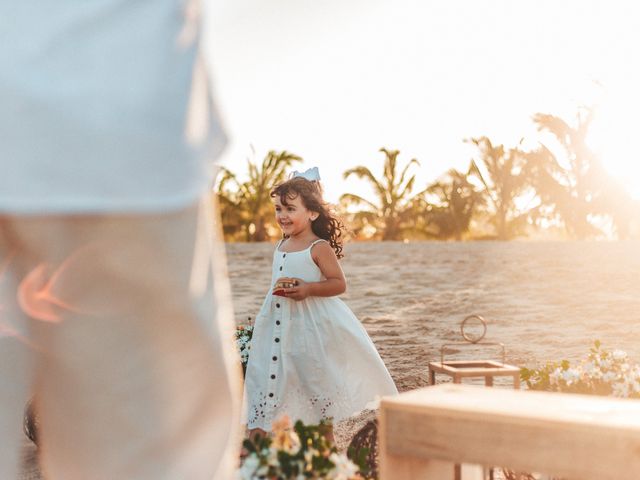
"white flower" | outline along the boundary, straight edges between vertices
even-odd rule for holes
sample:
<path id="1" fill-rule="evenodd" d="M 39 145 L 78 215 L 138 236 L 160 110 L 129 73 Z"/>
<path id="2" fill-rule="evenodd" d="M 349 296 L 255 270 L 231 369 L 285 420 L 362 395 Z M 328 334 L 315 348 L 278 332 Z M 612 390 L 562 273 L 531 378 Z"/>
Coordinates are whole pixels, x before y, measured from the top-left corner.
<path id="1" fill-rule="evenodd" d="M 240 468 L 236 472 L 236 478 L 239 480 L 251 480 L 256 473 L 256 471 L 260 465 L 260 460 L 255 453 L 250 453 L 244 460 Z"/>
<path id="2" fill-rule="evenodd" d="M 313 457 L 319 455 L 319 451 L 313 448 L 311 446 L 308 450 L 304 451 L 304 458 L 306 463 L 311 464 L 312 462 Z"/>
<path id="3" fill-rule="evenodd" d="M 595 368 L 589 375 L 591 379 L 597 380 L 602 378 L 603 374 L 600 368 Z"/>
<path id="4" fill-rule="evenodd" d="M 612 356 L 614 360 L 619 361 L 626 360 L 627 358 L 627 354 L 625 351 L 621 350 L 615 350 L 612 352 Z"/>
<path id="5" fill-rule="evenodd" d="M 255 473 L 256 476 L 259 477 L 264 477 L 268 474 L 269 468 L 269 466 L 267 465 L 262 465 Z"/>
<path id="6" fill-rule="evenodd" d="M 549 378 L 551 385 L 556 384 L 558 383 L 560 379 L 562 374 L 562 370 L 560 368 L 556 368 L 553 372 L 549 374 Z"/>
<path id="7" fill-rule="evenodd" d="M 574 368 L 570 368 L 568 369 L 563 371 L 562 374 L 562 379 L 568 384 L 566 385 L 570 385 L 580 379 L 581 374 L 580 373 L 579 369 Z"/>
<path id="8" fill-rule="evenodd" d="M 587 361 L 589 362 L 584 363 L 583 368 L 582 366 L 583 371 L 587 374 L 589 374 L 595 370 L 596 368 L 593 362 L 591 361 Z"/>
<path id="9" fill-rule="evenodd" d="M 619 383 L 615 383 L 612 387 L 613 392 L 614 396 L 619 397 L 625 398 L 629 397 L 629 385 L 626 383 L 621 382 Z"/>
<path id="10" fill-rule="evenodd" d="M 354 477 L 358 472 L 358 468 L 349 458 L 344 455 L 340 455 L 336 453 L 332 453 L 329 457 L 329 459 L 335 466 L 329 473 L 327 477 L 328 479 L 337 480 L 348 480 Z"/>
<path id="11" fill-rule="evenodd" d="M 271 466 L 277 467 L 279 465 L 278 456 L 278 448 L 271 446 L 268 453 L 267 460 L 267 464 Z"/>
<path id="12" fill-rule="evenodd" d="M 602 379 L 603 381 L 608 383 L 616 379 L 616 375 L 614 372 L 608 371 L 610 372 L 607 372 L 602 375 Z"/>

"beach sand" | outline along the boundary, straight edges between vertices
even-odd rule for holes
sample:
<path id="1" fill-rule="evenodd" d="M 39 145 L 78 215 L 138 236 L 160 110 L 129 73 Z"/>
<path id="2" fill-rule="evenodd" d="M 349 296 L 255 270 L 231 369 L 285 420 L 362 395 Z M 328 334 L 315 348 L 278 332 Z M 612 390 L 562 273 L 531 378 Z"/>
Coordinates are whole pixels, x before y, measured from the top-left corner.
<path id="1" fill-rule="evenodd" d="M 414 242 L 348 243 L 341 263 L 347 279 L 347 292 L 341 297 L 363 323 L 401 392 L 427 385 L 427 365 L 430 360 L 438 360 L 442 344 L 462 341 L 458 325 L 469 314 L 480 314 L 488 321 L 488 331 L 484 341 L 505 343 L 507 362 L 520 366 L 532 366 L 537 362 L 582 358 L 596 339 L 601 339 L 604 347 L 624 349 L 634 359 L 640 359 L 640 242 L 484 242 L 462 243 Z M 236 320 L 243 323 L 248 316 L 255 317 L 270 285 L 273 244 L 229 244 L 227 251 Z M 467 358 L 501 357 L 499 349 L 479 346 L 474 348 L 461 347 L 458 355 Z"/>
<path id="2" fill-rule="evenodd" d="M 428 362 L 440 359 L 442 344 L 463 342 L 458 325 L 468 315 L 481 314 L 489 324 L 485 342 L 502 342 L 505 346 L 506 362 L 518 366 L 534 366 L 539 362 L 580 359 L 585 355 L 595 340 L 600 338 L 605 348 L 626 350 L 633 360 L 640 360 L 640 242 L 492 242 L 461 243 L 423 242 L 408 243 L 396 242 L 354 243 L 345 246 L 345 257 L 341 262 L 347 278 L 347 292 L 342 297 L 363 324 L 376 346 L 400 392 L 428 385 Z M 228 244 L 227 251 L 236 320 L 241 323 L 256 315 L 270 284 L 273 244 Z M 457 347 L 458 353 L 447 353 L 446 358 L 502 359 L 500 347 L 479 345 Z M 371 413 L 338 425 L 336 430 L 338 444 L 343 447 Z M 496 385 L 507 385 L 509 380 L 497 379 Z"/>
<path id="3" fill-rule="evenodd" d="M 345 246 L 345 257 L 341 262 L 347 278 L 348 291 L 342 297 L 361 321 L 378 349 L 400 391 L 426 386 L 428 382 L 427 367 L 429 361 L 439 360 L 442 344 L 460 342 L 459 324 L 469 314 L 481 314 L 488 322 L 487 342 L 503 342 L 506 348 L 506 361 L 517 366 L 533 366 L 538 362 L 582 359 L 595 339 L 601 339 L 604 347 L 624 349 L 634 361 L 640 360 L 640 242 L 475 242 L 463 243 L 422 242 L 408 243 L 395 242 L 375 243 L 350 243 Z M 255 317 L 270 286 L 273 243 L 248 244 L 237 243 L 226 245 L 236 321 L 243 324 L 249 316 Z M 374 413 L 366 413 L 337 426 L 336 435 L 339 446 L 344 447 L 357 430 Z M 446 358 L 500 358 L 500 348 L 479 345 L 475 347 L 459 347 L 457 353 Z"/>

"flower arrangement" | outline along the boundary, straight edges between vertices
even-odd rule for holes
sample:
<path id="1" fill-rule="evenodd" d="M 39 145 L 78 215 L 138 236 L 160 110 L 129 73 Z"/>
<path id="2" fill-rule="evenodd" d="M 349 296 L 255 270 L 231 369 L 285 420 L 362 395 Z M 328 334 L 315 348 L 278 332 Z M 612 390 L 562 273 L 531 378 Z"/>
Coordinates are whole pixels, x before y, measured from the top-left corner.
<path id="1" fill-rule="evenodd" d="M 573 366 L 567 359 L 559 362 L 550 362 L 540 367 L 532 369 L 521 368 L 521 378 L 529 389 L 555 392 L 576 393 L 627 398 L 640 398 L 640 365 L 631 362 L 625 352 L 620 350 L 610 351 L 603 349 L 600 341 L 596 340 L 585 358 Z M 506 480 L 514 480 L 518 479 L 533 480 L 540 478 L 539 474 L 517 472 L 504 468 L 501 473 Z M 556 477 L 543 477 L 558 480 Z"/>
<path id="2" fill-rule="evenodd" d="M 365 480 L 367 471 L 366 462 L 361 465 L 357 465 L 345 455 L 338 453 L 337 448 L 328 441 L 326 437 L 332 426 L 328 423 L 323 421 L 318 425 L 305 425 L 298 420 L 292 428 L 291 421 L 286 415 L 273 423 L 271 436 L 259 437 L 254 441 L 245 440 L 243 445 L 248 453 L 237 472 L 237 480 L 255 480 L 259 479 L 284 480 L 330 479 L 335 480 Z"/>
<path id="3" fill-rule="evenodd" d="M 243 375 L 246 374 L 246 370 L 251 346 L 251 341 L 254 327 L 251 324 L 251 317 L 248 317 L 248 325 L 237 325 L 235 334 L 236 346 L 239 352 L 243 371 Z"/>
<path id="4" fill-rule="evenodd" d="M 625 352 L 620 350 L 609 351 L 602 349 L 600 341 L 595 341 L 588 355 L 578 365 L 572 366 L 568 359 L 560 362 L 551 362 L 537 369 L 521 369 L 521 378 L 527 385 L 529 389 L 559 392 L 591 394 L 627 398 L 640 398 L 640 365 L 631 362 Z"/>

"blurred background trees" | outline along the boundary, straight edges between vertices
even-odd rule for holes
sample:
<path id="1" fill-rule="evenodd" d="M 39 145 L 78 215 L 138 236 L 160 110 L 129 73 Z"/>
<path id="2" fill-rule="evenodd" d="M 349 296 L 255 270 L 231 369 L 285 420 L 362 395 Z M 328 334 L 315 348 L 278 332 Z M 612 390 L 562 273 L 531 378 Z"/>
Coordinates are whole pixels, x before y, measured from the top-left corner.
<path id="1" fill-rule="evenodd" d="M 278 152 L 273 150 L 268 152 L 260 165 L 247 159 L 248 177 L 246 181 L 239 181 L 235 173 L 225 168 L 221 170 L 216 190 L 225 240 L 264 241 L 279 235 L 279 229 L 275 223 L 272 203 L 270 195 L 271 190 L 278 184 L 284 181 L 295 163 L 302 162 L 302 158 L 285 150 Z"/>
<path id="2" fill-rule="evenodd" d="M 375 200 L 369 200 L 351 193 L 346 193 L 341 196 L 340 203 L 348 209 L 353 206 L 364 207 L 352 217 L 354 222 L 360 222 L 370 226 L 375 230 L 374 236 L 383 240 L 399 240 L 416 233 L 418 229 L 414 218 L 419 213 L 416 209 L 418 200 L 424 192 L 413 194 L 413 188 L 415 184 L 415 174 L 409 174 L 411 167 L 420 165 L 416 159 L 411 159 L 401 170 L 398 161 L 399 150 L 389 150 L 385 148 L 379 149 L 385 156 L 382 175 L 379 180 L 367 166 L 358 166 L 344 172 L 343 176 L 346 179 L 353 175 L 368 182 L 375 193 Z M 363 228 L 360 224 L 355 228 Z"/>
<path id="3" fill-rule="evenodd" d="M 384 155 L 380 174 L 364 164 L 343 172 L 344 179 L 355 177 L 366 182 L 373 192 L 370 198 L 352 193 L 343 193 L 337 208 L 347 227 L 347 235 L 356 239 L 394 240 L 423 239 L 461 240 L 478 238 L 508 240 L 518 237 L 545 236 L 545 232 L 564 231 L 564 237 L 572 239 L 605 238 L 640 238 L 640 202 L 634 199 L 607 173 L 586 142 L 594 111 L 586 108 L 578 111 L 574 123 L 550 114 L 536 113 L 532 118 L 541 137 L 531 150 L 523 150 L 521 141 L 515 148 L 506 148 L 484 135 L 464 140 L 475 147 L 475 153 L 466 172 L 450 169 L 429 185 L 416 185 L 416 173 L 420 167 L 418 159 L 399 162 L 400 151 L 387 148 L 378 150 Z M 247 179 L 241 182 L 235 172 L 222 168 L 215 189 L 226 241 L 264 241 L 279 237 L 281 233 L 275 222 L 270 190 L 285 179 L 302 157 L 286 151 L 269 151 L 261 163 L 247 160 Z"/>
<path id="4" fill-rule="evenodd" d="M 438 180 L 429 186 L 426 191 L 428 200 L 424 203 L 424 212 L 433 237 L 440 239 L 450 239 L 461 240 L 469 233 L 471 222 L 476 212 L 486 205 L 484 193 L 469 181 L 470 172 L 465 173 L 452 169 Z"/>

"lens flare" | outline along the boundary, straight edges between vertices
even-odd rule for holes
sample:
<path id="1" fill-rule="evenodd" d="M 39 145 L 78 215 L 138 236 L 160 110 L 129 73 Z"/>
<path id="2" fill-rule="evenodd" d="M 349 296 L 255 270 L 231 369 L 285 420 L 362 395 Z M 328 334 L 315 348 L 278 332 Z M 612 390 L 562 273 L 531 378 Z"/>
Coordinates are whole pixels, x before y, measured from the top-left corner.
<path id="1" fill-rule="evenodd" d="M 23 311 L 28 315 L 35 319 L 46 322 L 57 323 L 61 321 L 63 311 L 69 311 L 79 313 L 80 311 L 75 307 L 59 298 L 53 293 L 54 287 L 59 279 L 68 269 L 75 256 L 74 254 L 65 260 L 55 271 L 51 265 L 44 263 L 39 265 L 28 273 L 20 283 L 17 294 L 18 302 Z"/>

